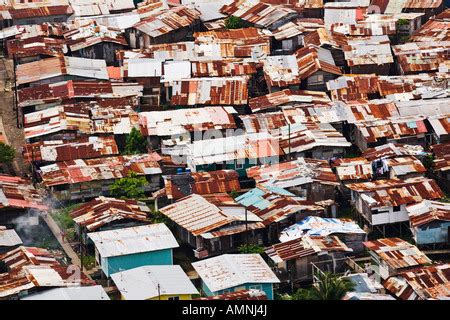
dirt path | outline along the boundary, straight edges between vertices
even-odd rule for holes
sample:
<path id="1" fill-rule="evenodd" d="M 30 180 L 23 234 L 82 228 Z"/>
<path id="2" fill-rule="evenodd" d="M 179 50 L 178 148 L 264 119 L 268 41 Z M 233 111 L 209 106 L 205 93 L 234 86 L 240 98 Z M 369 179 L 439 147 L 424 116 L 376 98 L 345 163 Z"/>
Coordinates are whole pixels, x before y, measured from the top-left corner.
<path id="1" fill-rule="evenodd" d="M 24 134 L 22 129 L 17 128 L 17 115 L 14 109 L 14 86 L 13 63 L 11 59 L 0 58 L 0 117 L 3 124 L 3 129 L 8 143 L 16 149 L 16 157 L 12 165 L 16 175 L 22 176 L 29 171 L 23 160 L 22 153 L 22 148 L 25 142 Z"/>

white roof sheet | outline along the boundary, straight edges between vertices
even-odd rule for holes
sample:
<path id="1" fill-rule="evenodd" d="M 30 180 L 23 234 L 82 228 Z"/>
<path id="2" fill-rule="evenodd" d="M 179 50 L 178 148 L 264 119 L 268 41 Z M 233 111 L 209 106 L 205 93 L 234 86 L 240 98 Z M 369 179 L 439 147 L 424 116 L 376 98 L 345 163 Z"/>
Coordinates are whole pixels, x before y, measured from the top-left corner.
<path id="1" fill-rule="evenodd" d="M 249 283 L 279 283 L 280 281 L 259 254 L 227 254 L 192 263 L 192 265 L 209 289 L 213 292 Z"/>
<path id="2" fill-rule="evenodd" d="M 22 241 L 16 231 L 12 229 L 1 229 L 4 227 L 0 226 L 0 247 L 5 246 L 3 247 L 8 247 L 17 245 L 22 244 Z"/>
<path id="3" fill-rule="evenodd" d="M 166 249 L 175 248 L 179 246 L 174 236 L 165 224 L 162 223 L 158 224 L 154 224 L 120 229 L 97 232 L 87 234 L 91 238 L 100 254 L 103 257 L 109 257 L 148 252 Z"/>
<path id="4" fill-rule="evenodd" d="M 23 298 L 20 300 L 110 300 L 109 296 L 108 296 L 103 287 L 99 285 L 93 286 L 84 286 L 76 287 L 60 288 L 52 289 L 30 295 Z"/>
<path id="5" fill-rule="evenodd" d="M 121 293 L 126 300 L 144 300 L 154 298 L 160 295 L 198 294 L 197 290 L 179 265 L 165 265 L 163 266 L 145 266 L 132 269 L 112 274 L 111 277 Z"/>

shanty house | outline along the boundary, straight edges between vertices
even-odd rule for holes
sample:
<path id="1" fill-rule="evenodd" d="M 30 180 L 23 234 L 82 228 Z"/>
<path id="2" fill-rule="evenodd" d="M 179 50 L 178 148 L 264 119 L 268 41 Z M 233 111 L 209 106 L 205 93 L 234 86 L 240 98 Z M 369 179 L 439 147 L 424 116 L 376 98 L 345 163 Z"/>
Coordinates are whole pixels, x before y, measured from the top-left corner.
<path id="1" fill-rule="evenodd" d="M 21 239 L 14 229 L 8 229 L 5 227 L 0 225 L 0 254 L 2 254 L 7 251 L 13 249 L 22 244 L 22 240 Z"/>
<path id="2" fill-rule="evenodd" d="M 100 285 L 92 285 L 94 286 L 76 287 L 56 288 L 34 293 L 24 297 L 19 300 L 68 300 L 81 300 L 85 301 L 87 300 L 91 301 L 96 300 L 110 300 L 110 299 L 104 288 Z"/>
<path id="3" fill-rule="evenodd" d="M 231 252 L 236 252 L 239 246 L 247 242 L 255 244 L 262 244 L 262 237 L 260 229 L 264 229 L 265 226 L 260 218 L 237 203 L 227 194 L 200 195 L 196 194 L 192 194 L 166 207 L 161 208 L 160 212 L 165 215 L 176 224 L 176 231 L 178 238 L 189 244 L 194 249 L 194 253 L 197 258 L 203 258 L 215 255 Z"/>
<path id="4" fill-rule="evenodd" d="M 179 6 L 169 9 L 155 10 L 140 21 L 136 23 L 133 27 L 126 30 L 126 36 L 129 44 L 136 46 L 133 48 L 146 48 L 151 44 L 171 43 L 185 40 L 192 30 L 192 29 L 199 20 L 201 14 L 197 9 L 184 6 Z"/>
<path id="5" fill-rule="evenodd" d="M 450 243 L 450 204 L 436 201 L 424 200 L 424 201 L 406 207 L 410 220 L 410 227 L 415 241 L 418 246 L 439 245 L 444 245 Z"/>
<path id="6" fill-rule="evenodd" d="M 295 160 L 273 164 L 252 167 L 247 170 L 247 176 L 255 180 L 256 184 L 273 186 L 285 189 L 309 201 L 335 200 L 335 190 L 339 185 L 336 176 L 332 171 L 327 160 L 320 160 L 304 158 L 299 158 Z"/>
<path id="7" fill-rule="evenodd" d="M 227 254 L 207 259 L 197 262 L 192 263 L 193 267 L 198 274 L 202 281 L 202 291 L 208 296 L 214 296 L 226 293 L 230 293 L 242 290 L 258 289 L 264 292 L 268 300 L 274 300 L 273 284 L 281 282 L 279 280 L 267 264 L 259 254 Z"/>
<path id="8" fill-rule="evenodd" d="M 125 200 L 105 197 L 101 196 L 79 206 L 70 212 L 70 215 L 73 219 L 76 226 L 76 230 L 80 236 L 85 232 L 104 231 L 114 229 L 118 229 L 126 227 L 130 227 L 149 223 L 147 216 L 150 212 L 150 210 L 144 202 L 128 199 Z"/>
<path id="9" fill-rule="evenodd" d="M 418 267 L 426 265 L 432 262 L 428 257 L 415 246 L 399 238 L 384 238 L 366 242 L 363 244 L 368 248 L 372 261 L 371 269 L 375 274 L 378 281 L 384 280 L 401 272 L 405 272 L 413 270 Z"/>
<path id="10" fill-rule="evenodd" d="M 450 143 L 445 143 L 443 144 L 437 144 L 430 147 L 432 151 L 434 156 L 433 165 L 433 170 L 436 176 L 437 181 L 442 188 L 448 192 L 450 192 Z"/>
<path id="11" fill-rule="evenodd" d="M 245 177 L 247 168 L 258 164 L 273 163 L 278 163 L 281 153 L 278 142 L 268 132 L 262 132 L 253 134 L 246 134 L 194 141 L 188 145 L 187 162 L 188 167 L 194 172 L 201 171 L 212 171 L 224 169 L 232 169 L 237 171 L 240 177 Z"/>
<path id="12" fill-rule="evenodd" d="M 442 197 L 443 193 L 434 180 L 423 178 L 415 178 L 403 181 L 398 179 L 384 180 L 377 180 L 369 182 L 349 184 L 347 186 L 351 191 L 353 204 L 358 213 L 370 227 L 382 227 L 384 234 L 386 225 L 401 223 L 410 221 L 407 213 L 406 206 L 412 204 L 428 199 L 429 200 L 438 199 Z"/>
<path id="13" fill-rule="evenodd" d="M 121 294 L 121 300 L 191 300 L 193 295 L 197 295 L 198 291 L 183 270 L 179 265 L 147 265 L 115 273 L 110 276 Z"/>
<path id="14" fill-rule="evenodd" d="M 164 223 L 155 224 L 112 230 L 88 233 L 88 237 L 93 241 L 95 248 L 95 255 L 97 263 L 105 275 L 109 277 L 114 273 L 131 269 L 147 265 L 173 265 L 173 255 L 172 250 L 179 246 L 175 238 Z"/>
<path id="15" fill-rule="evenodd" d="M 304 237 L 276 244 L 265 249 L 266 254 L 270 258 L 277 269 L 280 279 L 288 281 L 303 282 L 311 281 L 313 276 L 313 266 L 324 272 L 340 273 L 344 271 L 345 265 L 345 256 L 353 250 L 349 248 L 335 236 L 304 236 Z"/>
<path id="16" fill-rule="evenodd" d="M 158 162 L 162 158 L 156 154 L 142 154 L 140 155 L 109 157 L 105 158 L 65 161 L 58 162 L 53 164 L 40 167 L 39 174 L 43 185 L 51 191 L 53 196 L 61 200 L 89 199 L 101 195 L 107 196 L 110 195 L 110 187 L 116 180 L 127 176 L 131 171 L 146 178 L 149 184 L 144 187 L 144 191 L 149 192 L 159 189 L 161 175 L 162 171 Z"/>
<path id="17" fill-rule="evenodd" d="M 413 272 L 405 271 L 391 277 L 384 281 L 383 285 L 389 292 L 401 300 L 448 300 L 450 296 L 449 290 L 450 276 L 450 264 L 437 264 L 435 265 L 425 266 L 414 269 Z"/>
<path id="18" fill-rule="evenodd" d="M 367 240 L 367 233 L 359 227 L 357 223 L 349 219 L 325 218 L 314 216 L 310 216 L 283 230 L 280 235 L 280 242 L 286 242 L 295 239 L 301 238 L 304 236 L 317 236 L 324 237 L 332 235 L 337 237 L 347 246 L 352 249 L 354 254 L 361 254 L 364 250 L 363 242 Z"/>

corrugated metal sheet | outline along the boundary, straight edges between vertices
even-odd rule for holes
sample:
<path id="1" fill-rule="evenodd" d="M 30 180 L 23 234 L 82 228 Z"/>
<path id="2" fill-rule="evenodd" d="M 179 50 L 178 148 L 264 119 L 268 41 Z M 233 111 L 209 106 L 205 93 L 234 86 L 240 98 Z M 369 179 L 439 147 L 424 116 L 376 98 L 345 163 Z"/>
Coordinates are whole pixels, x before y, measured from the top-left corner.
<path id="1" fill-rule="evenodd" d="M 411 227 L 414 228 L 421 227 L 429 223 L 436 221 L 450 221 L 450 204 L 442 202 L 427 200 L 406 207 L 410 220 Z"/>
<path id="2" fill-rule="evenodd" d="M 44 211 L 48 209 L 48 208 L 44 203 L 41 197 L 33 186 L 31 182 L 20 177 L 11 176 L 2 174 L 0 174 L 0 208 L 8 208 L 21 210 L 22 209 L 34 209 Z"/>
<path id="3" fill-rule="evenodd" d="M 93 241 L 96 248 L 102 257 L 104 258 L 135 254 L 167 249 L 171 249 L 179 247 L 178 243 L 173 235 L 166 225 L 162 223 L 154 224 L 97 232 L 88 233 L 88 237 Z"/>
<path id="4" fill-rule="evenodd" d="M 259 254 L 227 254 L 192 263 L 192 265 L 202 280 L 212 292 L 234 287 L 248 283 L 253 283 L 257 284 L 266 283 L 276 283 L 280 282 L 279 280 Z"/>
<path id="5" fill-rule="evenodd" d="M 362 243 L 370 250 L 374 251 L 378 255 L 380 259 L 393 269 L 399 271 L 404 268 L 409 268 L 432 263 L 431 260 L 415 246 L 399 238 L 385 238 Z"/>
<path id="6" fill-rule="evenodd" d="M 127 220 L 148 221 L 147 214 L 151 211 L 145 203 L 134 200 L 124 200 L 112 198 L 100 197 L 81 205 L 70 213 L 75 223 L 81 227 L 85 227 L 89 231 L 93 231 L 111 222 L 125 219 Z"/>

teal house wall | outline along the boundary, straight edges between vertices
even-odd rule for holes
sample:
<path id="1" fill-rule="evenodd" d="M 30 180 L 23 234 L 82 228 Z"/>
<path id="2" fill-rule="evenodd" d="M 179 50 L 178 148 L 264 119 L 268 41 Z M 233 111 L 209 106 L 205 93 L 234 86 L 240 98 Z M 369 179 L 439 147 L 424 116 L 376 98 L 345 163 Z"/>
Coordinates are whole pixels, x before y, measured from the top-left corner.
<path id="1" fill-rule="evenodd" d="M 271 283 L 248 283 L 226 289 L 213 292 L 208 288 L 206 284 L 202 280 L 202 288 L 204 292 L 207 296 L 214 296 L 226 293 L 230 293 L 245 289 L 249 290 L 252 289 L 258 289 L 265 292 L 266 295 L 268 300 L 272 300 L 274 299 L 273 294 L 273 284 Z"/>
<path id="2" fill-rule="evenodd" d="M 163 249 L 165 250 L 160 250 L 148 252 L 133 254 L 111 257 L 101 258 L 101 268 L 104 273 L 107 277 L 114 273 L 139 267 L 147 265 L 173 265 L 173 254 L 172 249 Z"/>
<path id="3" fill-rule="evenodd" d="M 416 241 L 417 245 L 436 244 L 448 243 L 449 239 L 448 238 L 449 235 L 450 221 L 435 221 L 433 222 L 419 227 L 415 229 Z"/>

